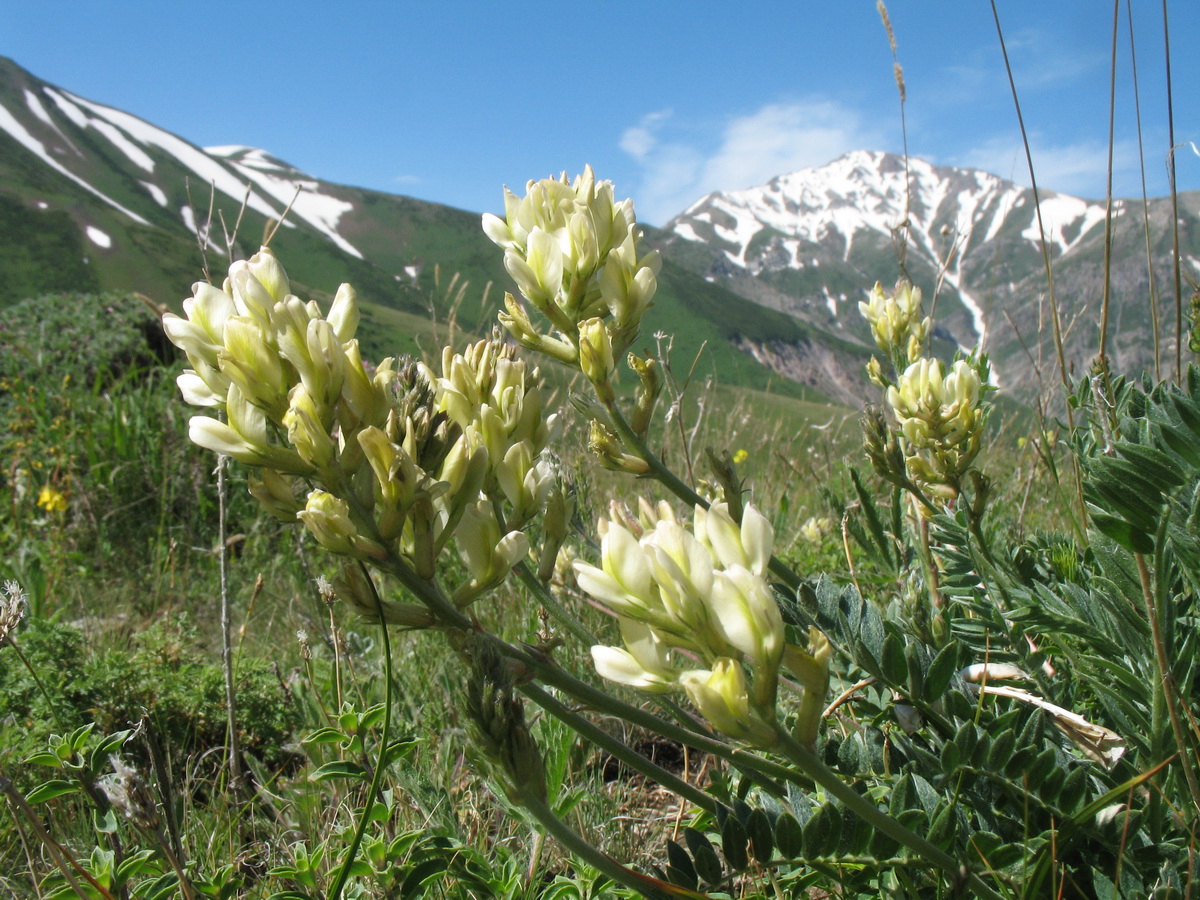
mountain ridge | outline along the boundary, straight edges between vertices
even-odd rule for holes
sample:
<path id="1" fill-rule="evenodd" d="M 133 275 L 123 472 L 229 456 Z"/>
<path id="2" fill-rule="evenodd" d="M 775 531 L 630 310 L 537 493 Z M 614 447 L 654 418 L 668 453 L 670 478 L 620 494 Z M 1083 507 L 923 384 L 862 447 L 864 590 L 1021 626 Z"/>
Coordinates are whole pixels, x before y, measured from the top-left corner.
<path id="1" fill-rule="evenodd" d="M 1057 283 L 1057 296 L 1067 318 L 1084 308 L 1093 282 L 1080 268 L 1102 270 L 1106 205 L 1051 191 L 1039 191 L 1041 220 L 1039 224 L 1032 190 L 983 171 L 947 166 L 875 151 L 854 151 L 827 164 L 781 175 L 756 188 L 708 194 L 664 225 L 663 251 L 671 254 L 685 241 L 710 252 L 684 255 L 705 277 L 747 297 L 853 339 L 868 341 L 866 326 L 856 315 L 856 303 L 876 280 L 889 283 L 904 273 L 938 301 L 941 336 L 964 351 L 981 341 L 991 351 L 1003 381 L 1028 394 L 1033 386 L 1031 367 L 1022 358 L 1031 343 L 1045 359 L 1046 321 L 1038 296 L 1046 293 L 1041 227 L 1053 265 L 1067 275 Z M 1113 283 L 1125 325 L 1149 334 L 1145 297 L 1154 284 L 1169 284 L 1170 250 L 1161 221 L 1168 200 L 1156 197 L 1145 204 L 1153 262 L 1150 267 L 1128 246 L 1141 225 L 1140 201 L 1114 200 L 1112 221 L 1114 238 Z M 1199 193 L 1180 194 L 1184 265 L 1194 275 L 1200 271 Z M 1120 344 L 1118 364 L 1134 370 L 1151 366 L 1147 340 Z M 1070 362 L 1081 368 L 1095 348 L 1095 329 L 1086 325 L 1068 346 Z M 1160 319 L 1169 311 L 1161 300 Z"/>
<path id="2" fill-rule="evenodd" d="M 942 357 L 984 342 L 1002 386 L 1029 398 L 1053 376 L 1044 360 L 1052 359 L 1045 273 L 1031 190 L 986 172 L 863 149 L 820 166 L 783 174 L 756 188 L 706 194 L 659 229 L 645 227 L 647 241 L 664 253 L 662 288 L 637 348 L 649 350 L 655 330 L 676 332 L 678 358 L 693 359 L 703 348 L 713 374 L 801 396 L 811 390 L 854 406 L 875 394 L 862 369 L 875 347 L 856 306 L 873 284 L 907 276 L 922 288 L 936 309 L 935 349 Z M 319 180 L 264 149 L 240 145 L 202 148 L 128 113 L 42 81 L 10 60 L 0 58 L 0 305 L 22 291 L 59 290 L 71 278 L 85 289 L 137 290 L 173 304 L 199 275 L 200 242 L 214 271 L 228 254 L 249 255 L 269 230 L 296 283 L 331 288 L 350 280 L 363 296 L 409 315 L 455 316 L 466 328 L 487 329 L 500 300 L 494 285 L 510 284 L 499 255 L 480 230 L 478 214 L 420 200 Z M 1171 283 L 1168 200 L 1114 202 L 1111 277 L 1114 331 L 1109 347 L 1116 369 L 1153 369 L 1152 334 L 1157 327 L 1169 354 L 1174 300 L 1158 287 Z M 1070 363 L 1078 372 L 1094 355 L 1104 244 L 1104 205 L 1045 190 L 1040 199 Z M 1179 195 L 1183 262 L 1189 277 L 1200 275 L 1200 192 Z M 454 306 L 442 292 L 452 272 L 483 290 L 479 305 Z M 231 248 L 221 232 L 241 221 Z M 200 241 L 204 219 L 213 227 Z"/>
<path id="3" fill-rule="evenodd" d="M 298 288 L 313 296 L 326 296 L 341 282 L 353 282 L 364 302 L 444 323 L 478 334 L 491 329 L 503 293 L 493 287 L 510 283 L 499 252 L 482 231 L 478 214 L 411 198 L 320 181 L 265 150 L 233 144 L 206 151 L 127 112 L 89 100 L 37 78 L 9 59 L 0 61 L 0 305 L 30 294 L 65 288 L 55 273 L 67 266 L 66 253 L 83 290 L 135 290 L 175 307 L 191 283 L 202 276 L 200 244 L 216 278 L 231 256 L 247 256 L 277 227 L 271 242 Z M 750 303 L 668 261 L 660 276 L 660 290 L 635 349 L 653 351 L 655 331 L 672 330 L 677 361 L 701 357 L 696 374 L 798 398 L 824 398 L 820 382 L 787 382 L 734 345 L 740 335 L 777 335 L 788 341 L 802 341 L 811 332 L 804 324 Z M 465 282 L 479 302 L 463 301 Z M 237 233 L 226 247 L 225 226 Z M 375 339 L 377 345 L 403 336 Z M 211 219 L 211 233 L 199 227 Z"/>

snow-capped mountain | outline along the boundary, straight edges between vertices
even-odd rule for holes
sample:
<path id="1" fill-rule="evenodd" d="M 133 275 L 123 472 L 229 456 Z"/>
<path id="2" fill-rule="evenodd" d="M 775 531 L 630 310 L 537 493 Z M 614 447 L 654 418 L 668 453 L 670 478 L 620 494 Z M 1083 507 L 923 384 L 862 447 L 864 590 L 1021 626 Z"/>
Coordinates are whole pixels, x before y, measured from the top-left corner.
<path id="1" fill-rule="evenodd" d="M 935 299 L 939 353 L 984 342 L 1003 386 L 1027 395 L 1041 383 L 1054 383 L 1047 283 L 1032 192 L 985 172 L 933 166 L 922 161 L 864 150 L 819 167 L 780 176 L 760 188 L 707 195 L 649 237 L 665 254 L 660 290 L 642 333 L 674 332 L 677 358 L 702 356 L 717 377 L 747 386 L 780 388 L 777 372 L 797 383 L 781 389 L 802 395 L 807 388 L 854 405 L 877 394 L 862 370 L 874 348 L 856 305 L 877 280 L 889 284 L 904 272 Z M 136 116 L 47 83 L 0 56 L 0 306 L 33 293 L 130 289 L 173 304 L 202 273 L 199 230 L 210 271 L 220 274 L 229 251 L 248 256 L 288 210 L 273 240 L 296 283 L 326 289 L 348 280 L 378 305 L 428 318 L 447 299 L 441 291 L 438 272 L 474 284 L 490 303 L 455 307 L 458 324 L 487 329 L 503 290 L 486 293 L 485 284 L 510 285 L 497 251 L 483 235 L 477 214 L 417 200 L 323 181 L 263 150 L 244 146 L 201 148 Z M 1151 366 L 1151 297 L 1155 298 L 1165 358 L 1172 355 L 1174 304 L 1169 200 L 1115 204 L 1111 245 L 1112 324 L 1108 351 L 1117 370 L 1134 371 Z M 1075 366 L 1087 366 L 1096 351 L 1096 324 L 1103 283 L 1104 205 L 1044 191 L 1041 210 L 1068 355 Z M 1200 275 L 1200 193 L 1179 197 L 1179 225 L 1186 286 Z"/>
<path id="2" fill-rule="evenodd" d="M 1106 213 L 1104 204 L 1042 190 L 1039 223 L 1032 191 L 982 171 L 938 166 L 885 153 L 858 151 L 825 165 L 777 177 L 762 187 L 707 195 L 667 223 L 665 245 L 678 251 L 684 243 L 703 246 L 708 253 L 687 252 L 694 268 L 744 295 L 836 332 L 866 338 L 856 304 L 876 281 L 892 282 L 902 270 L 937 300 L 937 319 L 945 335 L 964 348 L 982 342 L 991 352 L 1004 384 L 1029 387 L 1035 374 L 1021 345 L 1037 354 L 1040 334 L 1049 333 L 1042 233 L 1054 268 L 1056 294 L 1064 319 L 1079 320 L 1071 332 L 1070 357 L 1079 365 L 1094 355 Z M 1164 200 L 1151 200 L 1143 214 L 1142 202 L 1116 201 L 1113 208 L 1113 304 L 1121 310 L 1121 330 L 1110 346 L 1117 365 L 1130 369 L 1148 364 L 1150 279 L 1146 263 L 1147 223 L 1163 320 L 1175 301 L 1169 294 L 1169 211 Z M 1198 197 L 1194 194 L 1181 196 L 1185 263 L 1192 276 L 1200 272 L 1196 239 Z"/>

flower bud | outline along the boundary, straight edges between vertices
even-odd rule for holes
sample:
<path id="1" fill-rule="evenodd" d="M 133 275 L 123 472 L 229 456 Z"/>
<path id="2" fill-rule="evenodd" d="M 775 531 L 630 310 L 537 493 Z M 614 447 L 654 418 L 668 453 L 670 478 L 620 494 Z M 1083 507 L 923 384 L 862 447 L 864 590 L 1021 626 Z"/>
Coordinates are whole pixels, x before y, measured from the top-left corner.
<path id="1" fill-rule="evenodd" d="M 530 547 L 527 537 L 519 531 L 512 531 L 501 537 L 500 528 L 489 502 L 481 500 L 468 506 L 462 516 L 456 538 L 458 550 L 465 566 L 472 577 L 469 583 L 460 586 L 454 595 L 454 602 L 461 607 L 470 603 L 486 590 L 502 582 L 516 564 L 528 555 Z"/>
<path id="2" fill-rule="evenodd" d="M 664 384 L 661 367 L 657 360 L 653 358 L 642 359 L 631 353 L 626 357 L 629 365 L 639 377 L 639 385 L 636 396 L 634 412 L 630 420 L 630 427 L 640 438 L 645 436 L 651 423 L 655 406 Z"/>
<path id="3" fill-rule="evenodd" d="M 731 659 L 718 659 L 710 671 L 698 670 L 683 672 L 678 679 L 699 713 L 717 730 L 729 736 L 763 749 L 771 749 L 778 741 L 774 723 L 766 720 L 751 707 L 745 676 L 740 663 Z"/>
<path id="4" fill-rule="evenodd" d="M 251 317 L 235 316 L 227 319 L 224 332 L 225 346 L 218 356 L 220 370 L 229 380 L 237 384 L 244 396 L 270 413 L 276 421 L 282 415 L 288 390 L 290 386 L 279 355 L 266 328 Z"/>
<path id="5" fill-rule="evenodd" d="M 357 529 L 350 517 L 348 504 L 343 500 L 325 491 L 315 490 L 309 493 L 304 509 L 297 512 L 296 517 L 301 520 L 322 546 L 335 553 L 346 555 L 354 555 L 354 541 L 358 534 Z"/>
<path id="6" fill-rule="evenodd" d="M 290 282 L 283 267 L 268 247 L 261 247 L 259 251 L 246 262 L 246 267 L 256 280 L 265 290 L 273 302 L 278 302 L 284 299 L 290 292 Z"/>
<path id="7" fill-rule="evenodd" d="M 322 422 L 325 413 L 302 385 L 297 385 L 291 392 L 288 411 L 284 414 L 282 425 L 287 429 L 288 439 L 303 460 L 319 470 L 328 469 L 334 464 L 337 448 L 331 436 Z"/>
<path id="8" fill-rule="evenodd" d="M 263 468 L 256 473 L 251 473 L 248 477 L 248 491 L 259 503 L 266 512 L 276 518 L 286 522 L 294 522 L 299 511 L 303 506 L 296 494 L 297 481 L 293 478 L 271 469 Z"/>
<path id="9" fill-rule="evenodd" d="M 579 362 L 584 375 L 591 381 L 601 401 L 609 405 L 615 398 L 611 380 L 615 367 L 612 342 L 607 328 L 600 318 L 591 318 L 579 324 Z"/>
<path id="10" fill-rule="evenodd" d="M 783 664 L 796 679 L 803 689 L 801 705 L 794 724 L 794 733 L 798 741 L 805 746 L 813 746 L 817 737 L 829 684 L 832 647 L 827 637 L 817 627 L 809 627 L 809 645 L 807 650 L 790 644 L 784 649 Z"/>
<path id="11" fill-rule="evenodd" d="M 356 293 L 351 284 L 344 283 L 339 286 L 327 318 L 338 340 L 344 344 L 354 338 L 359 322 L 360 316 Z"/>
<path id="12" fill-rule="evenodd" d="M 623 447 L 614 435 L 597 420 L 593 419 L 589 427 L 589 450 L 598 456 L 601 465 L 610 469 L 636 475 L 645 475 L 649 470 L 649 465 L 640 458 L 624 452 Z"/>

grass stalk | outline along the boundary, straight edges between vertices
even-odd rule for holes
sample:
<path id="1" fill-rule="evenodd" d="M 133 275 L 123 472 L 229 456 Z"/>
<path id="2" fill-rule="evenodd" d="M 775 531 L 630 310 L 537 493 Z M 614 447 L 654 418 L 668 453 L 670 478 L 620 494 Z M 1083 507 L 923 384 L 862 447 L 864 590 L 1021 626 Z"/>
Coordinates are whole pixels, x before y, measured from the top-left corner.
<path id="1" fill-rule="evenodd" d="M 232 629 L 228 566 L 229 550 L 227 543 L 227 507 L 228 487 L 227 480 L 228 458 L 218 454 L 216 467 L 218 502 L 218 557 L 220 592 L 220 619 L 222 660 L 226 705 L 229 754 L 229 772 L 231 783 L 235 788 L 239 787 L 242 779 L 240 738 L 238 733 L 232 640 Z"/>
<path id="2" fill-rule="evenodd" d="M 1052 329 L 1059 369 L 1069 431 L 1073 435 L 1075 431 L 1075 419 L 1072 406 L 1069 401 L 1071 390 L 1063 340 L 1060 316 L 1054 284 L 1053 270 L 1030 145 L 1013 73 L 995 0 L 990 0 L 991 7 L 1020 130 L 1030 179 L 1039 234 L 1039 241 L 1047 283 L 1048 299 L 1050 305 Z M 1087 523 L 1088 515 L 1083 493 L 1082 472 L 1077 458 L 1072 457 L 1076 489 L 1076 498 L 1079 508 L 1081 522 Z"/>
<path id="3" fill-rule="evenodd" d="M 1179 235 L 1178 197 L 1175 156 L 1176 144 L 1174 124 L 1170 32 L 1167 0 L 1162 0 L 1168 141 L 1169 148 L 1167 162 L 1172 214 L 1172 252 L 1175 312 L 1176 343 L 1175 348 L 1175 379 L 1178 384 L 1182 379 L 1183 309 L 1181 261 Z"/>
<path id="4" fill-rule="evenodd" d="M 1154 269 L 1150 228 L 1148 194 L 1146 182 L 1144 145 L 1142 130 L 1138 69 L 1132 12 L 1130 1 L 1125 0 L 1130 52 L 1131 70 L 1138 152 L 1142 205 L 1142 223 L 1145 246 L 1148 291 L 1151 317 L 1155 381 L 1161 380 L 1161 329 L 1159 299 Z"/>
<path id="5" fill-rule="evenodd" d="M 1099 331 L 1099 358 L 1107 379 L 1107 342 L 1110 310 L 1113 214 L 1113 193 L 1112 189 L 1114 157 L 1115 101 L 1118 35 L 1120 0 L 1114 0 L 1113 9 L 1112 38 L 1110 66 L 1108 138 L 1107 151 L 1103 269 L 1101 316 Z"/>

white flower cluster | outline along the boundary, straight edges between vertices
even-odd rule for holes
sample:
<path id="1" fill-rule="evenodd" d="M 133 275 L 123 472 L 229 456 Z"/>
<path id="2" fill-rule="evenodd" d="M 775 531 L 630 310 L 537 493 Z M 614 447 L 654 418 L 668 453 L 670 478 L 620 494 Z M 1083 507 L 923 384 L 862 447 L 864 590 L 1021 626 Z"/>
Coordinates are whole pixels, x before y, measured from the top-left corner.
<path id="1" fill-rule="evenodd" d="M 640 523 L 623 523 L 620 515 L 600 522 L 602 537 L 600 568 L 578 561 L 574 564 L 579 587 L 618 615 L 624 647 L 594 646 L 591 653 L 599 674 L 612 681 L 653 692 L 684 691 L 701 714 L 720 732 L 758 746 L 769 747 L 777 741 L 775 706 L 779 670 L 785 656 L 784 627 L 779 608 L 766 576 L 773 542 L 773 529 L 764 516 L 748 505 L 738 526 L 724 504 L 695 508 L 690 530 L 665 503 L 654 507 L 643 503 Z"/>
<path id="2" fill-rule="evenodd" d="M 899 369 L 904 362 L 911 363 L 917 361 L 921 356 L 932 327 L 931 317 L 921 317 L 922 294 L 920 288 L 905 280 L 900 280 L 892 294 L 887 294 L 880 283 L 876 283 L 869 295 L 868 301 L 859 303 L 859 310 L 869 324 L 877 345 Z"/>
<path id="3" fill-rule="evenodd" d="M 482 225 L 487 236 L 505 251 L 505 265 L 523 295 L 550 323 L 555 333 L 550 335 L 534 324 L 522 303 L 510 294 L 505 296 L 506 312 L 499 317 L 506 328 L 524 345 L 571 364 L 581 363 L 583 333 L 597 362 L 588 362 L 589 367 L 612 368 L 608 361 L 624 352 L 636 336 L 640 321 L 657 288 L 657 276 L 661 263 L 657 251 L 640 252 L 641 231 L 637 227 L 631 199 L 614 203 L 613 185 L 607 181 L 597 182 L 590 167 L 569 183 L 564 172 L 560 178 L 529 182 L 523 199 L 505 188 L 505 218 L 485 213 Z M 602 321 L 604 337 L 596 331 Z"/>
<path id="4" fill-rule="evenodd" d="M 193 442 L 258 468 L 249 488 L 267 511 L 285 520 L 300 520 L 326 549 L 359 559 L 403 558 L 420 578 L 433 578 L 436 557 L 454 537 L 472 579 L 455 594 L 465 604 L 502 579 L 530 550 L 521 528 L 559 486 L 544 452 L 555 417 L 545 415 L 535 370 L 529 371 L 498 338 L 478 342 L 461 354 L 445 351 L 440 375 L 420 365 L 385 358 L 372 373 L 364 366 L 354 334 L 360 317 L 353 288 L 342 284 L 328 314 L 293 295 L 287 274 L 266 247 L 249 260 L 233 263 L 222 289 L 199 282 L 183 305 L 185 317 L 167 314 L 162 322 L 170 339 L 186 353 L 192 366 L 178 381 L 187 402 L 226 413 L 227 421 L 200 415 L 189 422 Z M 503 529 L 484 492 L 498 486 L 510 503 Z"/>

